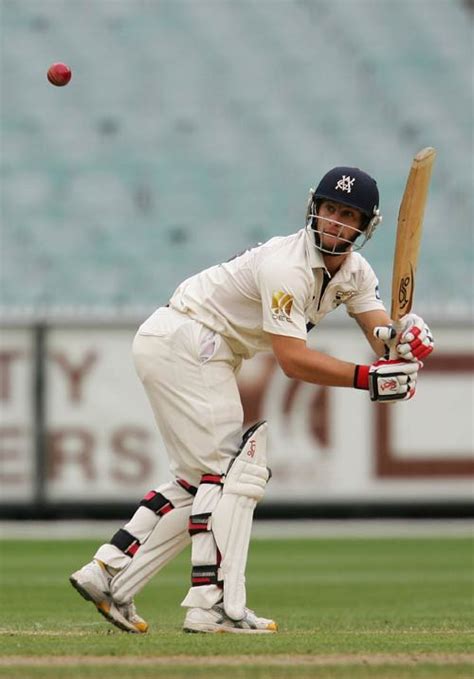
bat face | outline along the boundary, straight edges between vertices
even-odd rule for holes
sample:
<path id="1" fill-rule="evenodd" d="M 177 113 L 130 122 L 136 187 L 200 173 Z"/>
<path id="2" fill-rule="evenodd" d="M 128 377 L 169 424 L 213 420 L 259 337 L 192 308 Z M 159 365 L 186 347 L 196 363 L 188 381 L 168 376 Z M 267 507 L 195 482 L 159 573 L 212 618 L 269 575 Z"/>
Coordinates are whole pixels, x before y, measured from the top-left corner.
<path id="1" fill-rule="evenodd" d="M 411 310 L 413 302 L 416 270 L 417 266 L 421 239 L 423 219 L 433 164 L 436 156 L 435 148 L 427 147 L 419 152 L 413 159 L 399 211 L 392 281 L 392 296 L 391 317 L 395 322 Z"/>

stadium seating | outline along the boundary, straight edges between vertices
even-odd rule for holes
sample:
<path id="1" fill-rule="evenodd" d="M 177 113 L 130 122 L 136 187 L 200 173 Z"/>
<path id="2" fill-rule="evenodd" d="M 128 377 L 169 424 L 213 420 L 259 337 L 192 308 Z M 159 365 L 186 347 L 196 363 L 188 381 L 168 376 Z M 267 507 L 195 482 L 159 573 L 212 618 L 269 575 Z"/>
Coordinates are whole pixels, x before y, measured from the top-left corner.
<path id="1" fill-rule="evenodd" d="M 14 1 L 2 3 L 2 192 L 0 302 L 4 314 L 20 308 L 52 310 L 62 307 L 97 309 L 152 308 L 165 301 L 181 279 L 260 240 L 301 228 L 308 188 L 333 164 L 358 164 L 378 178 L 385 222 L 365 251 L 380 275 L 384 296 L 388 298 L 396 216 L 411 157 L 421 147 L 431 145 L 438 149 L 417 285 L 417 307 L 429 313 L 445 308 L 456 317 L 470 314 L 472 299 L 472 147 L 472 99 L 469 10 L 462 1 L 292 0 L 90 0 Z M 45 79 L 46 68 L 54 61 L 66 61 L 74 69 L 71 83 L 65 88 L 53 88 Z"/>

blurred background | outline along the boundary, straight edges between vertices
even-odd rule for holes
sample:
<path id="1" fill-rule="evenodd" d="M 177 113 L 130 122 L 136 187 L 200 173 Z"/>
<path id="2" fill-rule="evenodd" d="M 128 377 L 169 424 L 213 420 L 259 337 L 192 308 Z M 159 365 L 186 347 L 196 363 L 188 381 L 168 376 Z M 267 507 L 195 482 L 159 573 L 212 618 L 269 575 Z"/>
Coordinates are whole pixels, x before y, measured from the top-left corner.
<path id="1" fill-rule="evenodd" d="M 1 187 L 0 508 L 3 518 L 124 517 L 144 493 L 168 478 L 165 453 L 131 362 L 131 343 L 138 324 L 167 299 L 181 280 L 257 242 L 303 228 L 308 190 L 334 165 L 358 165 L 378 179 L 384 222 L 363 252 L 380 277 L 382 295 L 389 305 L 397 212 L 413 155 L 427 145 L 438 151 L 427 208 L 414 308 L 434 330 L 438 350 L 427 363 L 415 402 L 390 408 L 373 406 L 357 392 L 327 389 L 288 380 L 269 356 L 259 356 L 245 364 L 239 380 L 248 424 L 262 417 L 269 419 L 272 480 L 258 514 L 262 517 L 473 516 L 473 287 L 472 2 L 458 0 L 136 0 L 1 0 Z M 342 309 L 309 336 L 311 345 L 348 360 L 371 360 L 369 349 Z M 45 79 L 48 66 L 61 60 L 74 71 L 68 87 L 55 88 Z"/>

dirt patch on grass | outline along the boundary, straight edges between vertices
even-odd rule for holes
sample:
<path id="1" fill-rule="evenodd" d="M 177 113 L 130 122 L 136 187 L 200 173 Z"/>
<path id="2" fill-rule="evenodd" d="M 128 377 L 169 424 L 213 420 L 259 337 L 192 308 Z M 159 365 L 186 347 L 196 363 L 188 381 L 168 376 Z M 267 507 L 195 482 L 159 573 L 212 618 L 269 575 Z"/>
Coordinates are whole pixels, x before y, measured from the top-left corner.
<path id="1" fill-rule="evenodd" d="M 79 666 L 120 666 L 129 665 L 134 667 L 141 666 L 253 666 L 289 666 L 293 665 L 308 666 L 363 665 L 377 666 L 388 665 L 407 665 L 430 664 L 441 665 L 474 664 L 474 653 L 428 653 L 424 654 L 333 654 L 317 655 L 227 656 L 223 655 L 206 657 L 182 655 L 168 656 L 41 656 L 8 656 L 0 657 L 0 667 L 43 666 L 68 667 Z"/>

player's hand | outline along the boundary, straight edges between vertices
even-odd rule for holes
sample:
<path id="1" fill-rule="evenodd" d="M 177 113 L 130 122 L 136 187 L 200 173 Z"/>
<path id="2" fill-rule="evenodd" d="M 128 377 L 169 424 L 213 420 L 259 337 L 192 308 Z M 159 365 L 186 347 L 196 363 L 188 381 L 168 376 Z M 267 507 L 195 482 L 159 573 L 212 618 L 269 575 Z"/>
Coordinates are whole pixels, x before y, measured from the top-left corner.
<path id="1" fill-rule="evenodd" d="M 415 314 L 411 313 L 402 317 L 399 322 L 395 348 L 398 355 L 405 360 L 416 361 L 424 359 L 433 351 L 434 343 L 430 329 L 423 319 Z"/>
<path id="2" fill-rule="evenodd" d="M 415 394 L 418 370 L 422 367 L 421 363 L 413 361 L 395 360 L 387 360 L 381 359 L 369 366 L 356 366 L 354 381 L 354 388 L 368 389 L 372 401 L 386 402 L 400 400 L 410 400 Z"/>

